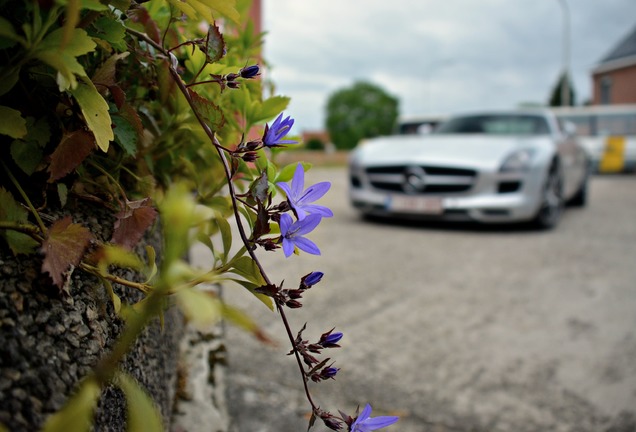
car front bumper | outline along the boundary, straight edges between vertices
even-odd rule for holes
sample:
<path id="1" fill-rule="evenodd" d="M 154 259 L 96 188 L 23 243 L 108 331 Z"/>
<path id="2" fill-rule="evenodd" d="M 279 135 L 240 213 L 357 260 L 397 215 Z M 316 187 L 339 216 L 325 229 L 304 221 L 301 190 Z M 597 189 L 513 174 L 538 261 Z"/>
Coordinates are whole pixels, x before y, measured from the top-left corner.
<path id="1" fill-rule="evenodd" d="M 349 190 L 349 198 L 352 205 L 365 215 L 382 216 L 394 216 L 402 218 L 459 221 L 474 221 L 486 223 L 510 223 L 528 221 L 534 218 L 540 208 L 543 184 L 543 177 L 541 173 L 536 172 L 513 176 L 503 176 L 498 173 L 480 173 L 471 189 L 464 193 L 455 195 L 449 194 L 432 194 L 412 195 L 396 192 L 389 192 L 375 189 L 363 178 L 351 182 Z M 502 192 L 500 184 L 511 181 L 520 184 L 516 190 Z M 413 205 L 403 205 L 412 201 Z M 400 202 L 399 207 L 394 204 Z"/>

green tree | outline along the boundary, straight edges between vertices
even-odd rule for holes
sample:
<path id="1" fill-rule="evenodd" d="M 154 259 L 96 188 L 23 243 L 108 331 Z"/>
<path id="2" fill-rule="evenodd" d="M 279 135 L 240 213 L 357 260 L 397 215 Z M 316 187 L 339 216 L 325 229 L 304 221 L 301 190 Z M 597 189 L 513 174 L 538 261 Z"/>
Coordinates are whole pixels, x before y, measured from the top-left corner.
<path id="1" fill-rule="evenodd" d="M 564 72 L 560 75 L 558 80 L 554 88 L 553 88 L 549 102 L 549 106 L 562 106 L 562 90 L 565 85 L 569 85 L 569 100 L 567 105 L 574 106 L 576 102 L 575 93 L 572 83 L 568 74 Z"/>
<path id="2" fill-rule="evenodd" d="M 340 90 L 331 95 L 328 101 L 326 125 L 335 146 L 339 149 L 350 149 L 356 146 L 361 139 L 374 137 L 391 133 L 398 117 L 398 99 L 388 94 L 378 86 L 364 82 L 357 82 L 352 87 Z"/>

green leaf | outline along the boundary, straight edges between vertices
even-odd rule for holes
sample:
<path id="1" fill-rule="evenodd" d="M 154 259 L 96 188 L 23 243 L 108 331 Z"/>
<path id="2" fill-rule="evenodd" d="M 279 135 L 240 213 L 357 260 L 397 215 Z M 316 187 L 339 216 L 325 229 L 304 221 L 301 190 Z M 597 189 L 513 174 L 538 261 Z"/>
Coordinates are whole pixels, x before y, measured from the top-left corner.
<path id="1" fill-rule="evenodd" d="M 120 298 L 115 292 L 110 281 L 104 279 L 102 282 L 106 288 L 106 290 L 112 301 L 115 313 L 119 315 L 122 311 L 122 303 Z"/>
<path id="2" fill-rule="evenodd" d="M 291 181 L 295 172 L 296 168 L 298 164 L 297 162 L 287 165 L 278 172 L 273 183 L 286 182 Z M 305 162 L 300 162 L 302 165 L 305 172 L 311 168 L 312 164 Z"/>
<path id="3" fill-rule="evenodd" d="M 28 223 L 28 212 L 18 204 L 10 193 L 0 186 L 0 220 L 21 223 Z M 12 251 L 14 255 L 23 254 L 29 254 L 34 253 L 38 245 L 36 241 L 26 234 L 20 232 L 9 230 L 0 230 L 0 236 L 4 237 Z"/>
<path id="4" fill-rule="evenodd" d="M 11 22 L 4 18 L 5 17 L 0 17 L 0 37 L 12 40 L 21 43 L 24 47 L 27 43 L 26 40 L 22 37 L 17 34 Z"/>
<path id="5" fill-rule="evenodd" d="M 43 155 L 42 150 L 38 144 L 32 141 L 14 140 L 11 145 L 11 156 L 16 163 L 27 175 L 31 175 L 35 170 L 42 160 Z"/>
<path id="6" fill-rule="evenodd" d="M 255 290 L 264 284 L 254 284 L 246 281 L 230 278 L 226 280 L 232 281 L 244 287 L 272 311 L 275 311 L 274 303 L 272 298 L 266 295 L 256 292 Z"/>
<path id="7" fill-rule="evenodd" d="M 116 375 L 114 381 L 122 390 L 127 400 L 127 432 L 163 432 L 164 430 L 162 422 L 162 418 L 154 402 L 146 392 L 133 377 L 120 371 Z"/>
<path id="8" fill-rule="evenodd" d="M 192 226 L 194 216 L 195 204 L 190 192 L 185 184 L 172 185 L 161 202 L 159 207 L 162 220 L 162 224 L 164 236 L 164 266 L 170 266 L 172 262 L 179 259 L 185 254 L 189 247 L 189 231 Z"/>
<path id="9" fill-rule="evenodd" d="M 158 271 L 158 268 L 156 262 L 156 252 L 154 248 L 150 245 L 146 245 L 145 248 L 147 256 L 147 264 L 146 268 L 145 273 L 147 277 L 146 283 L 148 283 L 154 278 Z"/>
<path id="10" fill-rule="evenodd" d="M 94 413 L 101 391 L 100 387 L 94 378 L 87 378 L 82 382 L 74 395 L 70 398 L 62 409 L 48 418 L 42 430 L 44 432 L 63 432 L 74 431 L 79 432 L 86 431 L 90 431 L 93 420 Z"/>
<path id="11" fill-rule="evenodd" d="M 108 6 L 102 3 L 98 0 L 81 0 L 81 9 L 86 9 L 96 11 L 104 11 L 108 10 Z M 69 2 L 69 0 L 56 0 L 56 3 L 62 5 L 67 5 Z M 110 2 L 113 3 L 113 1 Z M 130 4 L 130 2 L 127 3 Z"/>
<path id="12" fill-rule="evenodd" d="M 222 263 L 225 264 L 227 261 L 227 256 L 229 255 L 232 244 L 232 230 L 230 225 L 226 218 L 219 218 L 215 220 L 217 224 L 221 233 L 223 246 L 223 254 L 221 258 Z"/>
<path id="13" fill-rule="evenodd" d="M 231 267 L 230 271 L 238 275 L 243 277 L 247 280 L 260 286 L 265 284 L 265 281 L 262 276 L 258 267 L 254 261 L 248 256 L 243 256 L 236 259 L 231 263 Z"/>
<path id="14" fill-rule="evenodd" d="M 235 22 L 235 23 L 239 23 L 240 19 L 240 15 L 236 8 L 236 0 L 201 0 L 201 2 L 205 4 L 209 7 Z"/>
<path id="15" fill-rule="evenodd" d="M 0 119 L 3 119 L 0 123 L 0 134 L 7 135 L 13 138 L 24 138 L 27 134 L 26 120 L 21 115 L 20 111 L 4 106 L 0 106 Z"/>
<path id="16" fill-rule="evenodd" d="M 92 238 L 90 231 L 81 225 L 72 223 L 72 217 L 68 216 L 63 219 L 57 221 L 49 228 L 47 237 L 43 243 L 42 248 L 44 258 L 41 271 L 49 273 L 55 285 L 62 289 L 65 281 L 64 274 L 72 266 L 76 266 L 80 261 Z"/>
<path id="17" fill-rule="evenodd" d="M 63 183 L 58 183 L 57 186 L 58 195 L 62 209 L 63 208 L 67 205 L 66 204 L 68 196 L 68 187 Z"/>
<path id="18" fill-rule="evenodd" d="M 21 70 L 19 66 L 12 66 L 8 67 L 0 67 L 0 96 L 4 95 L 12 89 L 17 83 L 19 79 L 20 71 Z"/>
<path id="19" fill-rule="evenodd" d="M 125 41 L 125 37 L 126 33 L 125 28 L 122 23 L 117 20 L 104 16 L 102 16 L 93 23 L 94 31 L 90 33 L 92 35 L 106 41 L 119 52 L 125 51 L 127 48 Z"/>
<path id="20" fill-rule="evenodd" d="M 254 117 L 252 122 L 256 123 L 266 121 L 271 119 L 275 117 L 279 114 L 286 109 L 290 101 L 290 97 L 280 96 L 273 96 L 263 101 Z"/>
<path id="21" fill-rule="evenodd" d="M 16 163 L 26 174 L 31 175 L 42 161 L 43 157 L 43 149 L 48 143 L 51 135 L 49 125 L 44 117 L 36 120 L 32 117 L 26 117 L 27 134 L 23 139 L 15 140 L 11 145 L 11 153 L 12 157 Z"/>
<path id="22" fill-rule="evenodd" d="M 222 311 L 221 302 L 216 296 L 209 292 L 205 292 L 195 288 L 180 289 L 176 294 L 176 299 L 180 308 L 188 320 L 197 326 L 204 327 L 212 325 L 216 323 L 221 319 Z"/>
<path id="23" fill-rule="evenodd" d="M 274 343 L 270 337 L 265 333 L 251 317 L 241 310 L 227 304 L 223 304 L 223 315 L 224 319 L 238 327 L 250 333 L 261 342 L 273 344 Z"/>
<path id="24" fill-rule="evenodd" d="M 106 275 L 106 270 L 109 266 L 114 265 L 125 268 L 131 268 L 137 270 L 142 269 L 144 265 L 139 257 L 134 253 L 120 246 L 114 245 L 104 245 L 99 250 L 97 255 L 99 258 L 99 263 L 98 265 L 102 274 Z"/>
<path id="25" fill-rule="evenodd" d="M 63 32 L 61 48 L 67 45 L 73 34 L 73 32 L 80 19 L 81 4 L 81 0 L 67 0 L 67 4 L 65 10 L 65 21 L 63 27 Z"/>
<path id="26" fill-rule="evenodd" d="M 108 150 L 110 141 L 114 140 L 114 134 L 111 125 L 112 120 L 108 111 L 108 104 L 99 93 L 90 79 L 83 77 L 82 81 L 78 83 L 77 88 L 69 90 L 79 104 L 86 123 L 88 127 L 93 133 L 98 146 L 104 153 Z"/>
<path id="27" fill-rule="evenodd" d="M 128 156 L 134 156 L 137 152 L 138 136 L 136 128 L 125 118 L 119 115 L 113 115 L 112 119 L 114 126 L 113 132 L 114 130 L 115 141 L 125 152 Z"/>
<path id="28" fill-rule="evenodd" d="M 61 90 L 73 89 L 78 85 L 75 75 L 83 77 L 87 75 L 83 67 L 77 60 L 76 57 L 92 52 L 96 46 L 95 42 L 88 35 L 83 29 L 73 29 L 68 43 L 63 47 L 64 31 L 62 27 L 49 34 L 37 47 L 33 55 L 59 72 L 58 81 Z"/>
<path id="29" fill-rule="evenodd" d="M 208 22 L 214 22 L 211 9 L 202 4 L 196 0 L 168 0 L 171 4 L 177 8 L 191 19 L 196 20 L 202 18 Z"/>

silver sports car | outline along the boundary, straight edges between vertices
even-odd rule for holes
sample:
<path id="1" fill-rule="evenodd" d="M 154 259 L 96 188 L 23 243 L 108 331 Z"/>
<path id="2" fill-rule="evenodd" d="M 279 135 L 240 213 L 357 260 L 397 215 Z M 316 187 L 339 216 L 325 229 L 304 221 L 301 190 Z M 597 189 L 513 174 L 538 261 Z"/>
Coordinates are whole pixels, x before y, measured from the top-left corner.
<path id="1" fill-rule="evenodd" d="M 452 117 L 440 125 L 431 135 L 400 135 L 375 138 L 362 143 L 350 155 L 350 199 L 352 204 L 365 215 L 412 217 L 448 220 L 470 220 L 488 223 L 522 222 L 531 221 L 541 228 L 553 228 L 560 219 L 565 203 L 583 206 L 586 200 L 589 171 L 589 157 L 577 140 L 568 124 L 562 126 L 548 110 L 486 112 Z"/>

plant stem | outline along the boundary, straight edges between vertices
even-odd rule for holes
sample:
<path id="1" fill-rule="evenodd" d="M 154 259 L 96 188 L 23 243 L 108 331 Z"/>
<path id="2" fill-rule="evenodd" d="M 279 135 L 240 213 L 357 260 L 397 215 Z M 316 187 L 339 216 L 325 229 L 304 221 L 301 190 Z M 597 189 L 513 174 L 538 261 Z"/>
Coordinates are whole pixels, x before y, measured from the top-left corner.
<path id="1" fill-rule="evenodd" d="M 8 221 L 0 221 L 0 230 L 10 230 L 22 233 L 28 235 L 41 244 L 44 240 L 40 233 L 39 228 L 33 225 L 24 223 Z"/>
<path id="2" fill-rule="evenodd" d="M 228 183 L 228 187 L 233 207 L 233 211 L 241 239 L 246 248 L 248 253 L 258 268 L 261 275 L 266 283 L 270 286 L 271 282 L 260 262 L 256 256 L 254 250 L 250 246 L 250 242 L 247 236 L 240 216 L 239 205 L 232 179 L 231 167 L 223 150 L 228 151 L 219 142 L 215 134 L 200 115 L 189 92 L 187 87 L 176 70 L 169 64 L 169 71 L 175 83 L 187 101 L 189 105 L 208 138 L 217 151 L 221 159 L 226 178 Z M 290 325 L 283 308 L 277 304 L 277 309 L 281 317 L 294 353 L 303 379 L 303 383 L 306 397 L 311 406 L 314 413 L 318 412 L 319 409 L 314 402 L 309 390 L 307 377 L 298 351 L 295 345 L 295 340 Z M 151 45 L 164 55 L 167 61 L 169 58 L 169 52 L 152 40 L 147 35 L 132 29 L 126 28 L 127 32 L 145 41 Z"/>
<path id="3" fill-rule="evenodd" d="M 150 293 L 152 288 L 149 284 L 135 282 L 110 274 L 102 274 L 98 268 L 82 262 L 78 267 L 87 272 L 115 283 L 133 288 L 138 290 L 146 294 Z"/>
<path id="4" fill-rule="evenodd" d="M 5 162 L 0 161 L 10 179 L 26 203 L 35 219 L 43 235 L 47 232 L 47 230 L 44 224 L 37 211 L 24 191 L 17 180 L 10 171 L 8 167 L 3 163 Z"/>

